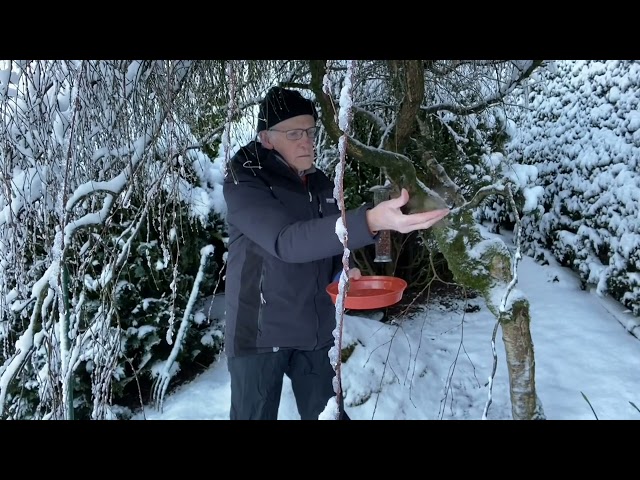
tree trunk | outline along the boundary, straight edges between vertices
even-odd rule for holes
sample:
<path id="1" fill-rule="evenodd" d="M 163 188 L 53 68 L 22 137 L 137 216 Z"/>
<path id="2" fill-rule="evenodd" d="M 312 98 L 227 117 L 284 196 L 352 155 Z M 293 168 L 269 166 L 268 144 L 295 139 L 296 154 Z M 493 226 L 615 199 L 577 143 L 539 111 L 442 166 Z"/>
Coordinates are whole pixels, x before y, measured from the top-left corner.
<path id="1" fill-rule="evenodd" d="M 529 305 L 526 300 L 517 300 L 513 305 L 510 311 L 499 320 L 502 330 L 510 382 L 510 394 L 512 401 L 512 415 L 514 420 L 544 419 L 542 407 L 535 393 L 535 364 L 533 344 L 530 331 L 530 320 Z"/>
<path id="2" fill-rule="evenodd" d="M 506 245 L 499 239 L 484 239 L 472 218 L 469 210 L 457 213 L 450 221 L 451 226 L 434 227 L 432 231 L 445 258 L 457 282 L 482 294 L 488 307 L 500 322 L 506 354 L 513 420 L 532 419 L 543 419 L 544 415 L 535 389 L 535 364 L 533 344 L 529 328 L 530 318 L 528 302 L 520 295 L 516 301 L 507 303 L 507 308 L 502 311 L 496 302 L 503 296 L 512 279 L 511 268 L 511 255 Z"/>

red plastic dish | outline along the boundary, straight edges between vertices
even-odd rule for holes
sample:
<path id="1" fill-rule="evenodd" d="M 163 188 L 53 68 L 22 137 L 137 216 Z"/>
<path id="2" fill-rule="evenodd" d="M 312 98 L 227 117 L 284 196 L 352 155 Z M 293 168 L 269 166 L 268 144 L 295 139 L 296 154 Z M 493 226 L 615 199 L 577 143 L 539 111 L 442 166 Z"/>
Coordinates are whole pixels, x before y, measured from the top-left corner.
<path id="1" fill-rule="evenodd" d="M 389 276 L 362 276 L 359 280 L 349 279 L 349 286 L 344 299 L 344 307 L 349 309 L 360 310 L 376 309 L 386 307 L 394 304 L 400 301 L 404 291 L 407 287 L 407 282 L 401 278 Z M 327 285 L 326 290 L 335 305 L 338 294 L 339 283 L 337 281 Z"/>

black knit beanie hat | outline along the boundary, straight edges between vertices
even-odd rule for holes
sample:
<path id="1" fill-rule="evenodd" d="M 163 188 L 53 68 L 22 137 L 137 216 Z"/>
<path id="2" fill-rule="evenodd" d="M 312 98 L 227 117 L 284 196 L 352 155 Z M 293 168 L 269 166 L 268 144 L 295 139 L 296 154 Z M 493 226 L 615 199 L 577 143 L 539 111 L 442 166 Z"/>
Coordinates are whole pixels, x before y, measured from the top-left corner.
<path id="1" fill-rule="evenodd" d="M 267 93 L 260 104 L 258 119 L 257 132 L 271 128 L 282 121 L 300 115 L 312 115 L 317 122 L 318 116 L 314 103 L 310 100 L 303 97 L 298 91 L 290 90 L 279 87 L 272 87 Z"/>

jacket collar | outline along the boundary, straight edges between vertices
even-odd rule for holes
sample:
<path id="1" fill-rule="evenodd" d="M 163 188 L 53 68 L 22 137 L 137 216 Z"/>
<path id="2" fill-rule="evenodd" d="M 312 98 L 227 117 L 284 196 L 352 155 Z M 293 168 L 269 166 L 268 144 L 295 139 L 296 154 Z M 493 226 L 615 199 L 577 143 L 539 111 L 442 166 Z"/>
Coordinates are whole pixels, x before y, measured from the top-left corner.
<path id="1" fill-rule="evenodd" d="M 269 166 L 271 157 L 274 165 L 279 165 L 286 168 L 286 170 L 299 177 L 304 177 L 317 171 L 315 164 L 300 173 L 291 168 L 277 151 L 264 148 L 258 141 L 253 141 L 241 149 L 239 157 L 242 167 L 250 169 L 258 169 Z"/>

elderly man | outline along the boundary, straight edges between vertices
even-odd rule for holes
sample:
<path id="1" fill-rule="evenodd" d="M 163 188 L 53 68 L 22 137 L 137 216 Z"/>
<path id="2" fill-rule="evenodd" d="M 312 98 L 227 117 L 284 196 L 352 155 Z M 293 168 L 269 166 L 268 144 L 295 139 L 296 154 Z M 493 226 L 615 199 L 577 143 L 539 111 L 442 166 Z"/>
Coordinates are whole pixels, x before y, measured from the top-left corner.
<path id="1" fill-rule="evenodd" d="M 253 141 L 239 150 L 230 161 L 223 187 L 226 202 L 229 239 L 225 288 L 226 310 L 225 348 L 231 380 L 230 419 L 277 419 L 284 375 L 290 378 L 301 419 L 317 419 L 335 393 L 333 385 L 335 375 L 328 353 L 334 344 L 335 308 L 325 288 L 342 269 L 343 246 L 336 234 L 336 221 L 341 215 L 333 195 L 334 183 L 314 165 L 314 142 L 318 117 L 314 103 L 296 91 L 273 86 L 260 104 L 257 130 L 259 141 Z M 375 206 L 365 205 L 346 212 L 346 224 L 349 234 L 349 249 L 354 250 L 374 243 L 379 230 L 410 231 L 429 228 L 448 213 L 447 209 L 406 215 L 400 209 L 409 199 L 404 189 L 400 197 L 382 202 Z M 349 271 L 350 278 L 359 278 L 360 270 L 353 268 Z M 341 418 L 349 420 L 340 401 Z"/>

